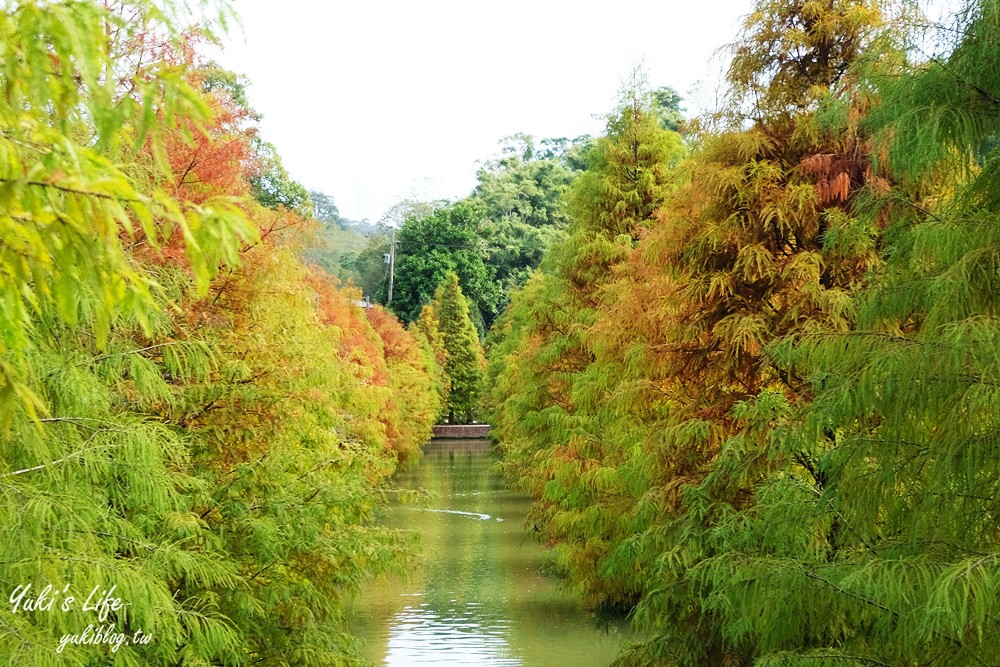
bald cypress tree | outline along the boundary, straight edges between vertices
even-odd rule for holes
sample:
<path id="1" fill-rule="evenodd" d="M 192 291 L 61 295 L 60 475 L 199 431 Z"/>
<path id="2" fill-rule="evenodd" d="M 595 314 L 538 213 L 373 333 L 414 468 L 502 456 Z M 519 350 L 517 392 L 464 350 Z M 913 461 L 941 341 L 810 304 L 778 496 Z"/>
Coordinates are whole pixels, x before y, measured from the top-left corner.
<path id="1" fill-rule="evenodd" d="M 770 458 L 772 428 L 788 406 L 807 405 L 813 392 L 807 377 L 783 363 L 771 351 L 785 337 L 848 330 L 853 320 L 850 297 L 878 261 L 876 251 L 880 229 L 875 219 L 857 216 L 856 205 L 887 183 L 870 170 L 873 145 L 859 126 L 872 101 L 855 70 L 884 27 L 880 4 L 867 0 L 834 1 L 762 0 L 756 3 L 732 52 L 729 101 L 701 132 L 687 170 L 692 180 L 661 210 L 660 220 L 613 289 L 619 300 L 597 327 L 609 373 L 621 377 L 609 394 L 621 397 L 616 414 L 635 427 L 615 429 L 622 437 L 643 443 L 638 454 L 618 471 L 634 479 L 636 534 L 621 542 L 608 562 L 611 572 L 637 571 L 646 584 L 635 619 L 650 632 L 650 640 L 626 654 L 625 664 L 751 665 L 759 655 L 758 638 L 738 633 L 738 622 L 718 606 L 712 583 L 701 579 L 701 566 L 716 556 L 719 523 L 741 514 L 756 494 L 758 481 L 776 465 Z"/>
<path id="2" fill-rule="evenodd" d="M 769 350 L 788 335 L 847 330 L 851 324 L 850 296 L 877 261 L 878 220 L 856 216 L 854 205 L 888 183 L 869 170 L 872 146 L 858 125 L 872 101 L 851 69 L 880 32 L 882 16 L 876 1 L 758 1 L 736 46 L 728 79 L 733 94 L 723 110 L 694 133 L 692 155 L 676 169 L 652 167 L 656 143 L 634 141 L 644 126 L 626 113 L 609 126 L 606 160 L 598 161 L 577 188 L 576 226 L 513 305 L 503 323 L 509 339 L 495 348 L 494 410 L 508 471 L 538 499 L 531 518 L 554 547 L 555 560 L 591 605 L 627 608 L 639 601 L 636 618 L 650 639 L 625 657 L 626 664 L 750 665 L 759 653 L 754 639 L 733 635 L 698 567 L 716 554 L 715 534 L 724 517 L 738 515 L 754 496 L 756 481 L 771 471 L 769 428 L 780 406 L 808 403 L 812 391 L 808 378 L 779 363 Z M 816 111 L 827 106 L 837 109 L 820 117 Z M 723 447 L 734 453 L 723 461 Z"/>
<path id="3" fill-rule="evenodd" d="M 477 416 L 482 388 L 485 360 L 476 330 L 469 313 L 469 305 L 462 292 L 457 275 L 452 272 L 436 293 L 434 309 L 437 316 L 440 335 L 446 353 L 445 370 L 450 381 L 450 387 L 447 398 L 447 410 L 450 423 L 462 422 L 469 423 Z"/>
<path id="4" fill-rule="evenodd" d="M 568 239 L 554 247 L 525 288 L 512 298 L 512 305 L 500 324 L 504 338 L 491 349 L 491 422 L 496 428 L 507 476 L 536 499 L 529 518 L 551 547 L 552 562 L 591 607 L 626 609 L 634 604 L 638 590 L 633 577 L 606 577 L 603 570 L 608 553 L 630 528 L 619 520 L 624 509 L 617 501 L 629 498 L 606 472 L 605 462 L 623 455 L 626 450 L 610 446 L 605 437 L 601 389 L 608 384 L 596 371 L 591 329 L 606 301 L 605 289 L 655 221 L 655 213 L 674 187 L 677 177 L 673 169 L 685 150 L 678 134 L 662 129 L 651 97 L 637 86 L 625 89 L 618 108 L 608 116 L 605 134 L 588 156 L 589 164 L 570 189 L 569 208 L 572 218 Z"/>
<path id="5" fill-rule="evenodd" d="M 985 0 L 966 3 L 946 32 L 954 42 L 949 55 L 876 78 L 881 102 L 864 125 L 878 140 L 881 172 L 896 184 L 871 194 L 863 213 L 886 224 L 884 265 L 856 301 L 857 323 L 853 331 L 791 338 L 774 353 L 800 375 L 811 377 L 815 399 L 802 410 L 782 409 L 771 437 L 777 469 L 761 481 L 754 503 L 739 515 L 728 515 L 716 532 L 719 552 L 699 567 L 697 577 L 711 587 L 728 635 L 754 641 L 761 665 L 994 665 L 1000 657 L 998 538 L 996 528 L 1000 452 L 997 342 L 1000 331 L 996 260 L 1000 238 L 997 135 L 1000 130 L 1000 78 L 993 64 L 1000 55 L 1000 3 Z M 736 458 L 735 442 L 727 458 Z"/>
<path id="6" fill-rule="evenodd" d="M 13 602 L 0 606 L 0 663 L 7 665 L 351 665 L 362 660 L 346 626 L 343 601 L 348 591 L 387 566 L 403 566 L 406 538 L 371 521 L 384 496 L 380 487 L 395 468 L 396 455 L 427 435 L 434 399 L 432 384 L 397 325 L 379 337 L 351 296 L 303 267 L 281 229 L 304 224 L 293 212 L 266 210 L 248 198 L 252 132 L 230 98 L 217 89 L 206 95 L 188 37 L 199 30 L 179 25 L 191 15 L 170 2 L 27 1 L 0 9 L 0 277 L 0 579 Z M 91 607 L 103 590 L 116 599 L 106 616 Z M 391 428 L 406 419 L 421 429 Z"/>
<path id="7" fill-rule="evenodd" d="M 440 421 L 447 411 L 451 382 L 445 368 L 448 356 L 440 329 L 438 319 L 433 306 L 426 304 L 422 307 L 419 317 L 410 324 L 408 329 L 416 338 L 424 353 L 428 358 L 428 365 L 433 371 L 434 387 L 440 398 L 440 409 L 435 420 Z"/>

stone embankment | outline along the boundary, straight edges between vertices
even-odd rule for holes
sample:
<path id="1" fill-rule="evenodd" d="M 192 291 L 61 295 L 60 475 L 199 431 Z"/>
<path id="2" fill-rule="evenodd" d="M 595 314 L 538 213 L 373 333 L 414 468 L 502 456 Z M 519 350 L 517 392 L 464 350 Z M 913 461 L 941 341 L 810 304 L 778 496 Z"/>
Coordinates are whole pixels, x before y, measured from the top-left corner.
<path id="1" fill-rule="evenodd" d="M 433 436 L 436 440 L 445 438 L 450 439 L 480 439 L 488 437 L 490 428 L 488 424 L 473 424 L 469 425 L 438 425 L 433 427 Z"/>

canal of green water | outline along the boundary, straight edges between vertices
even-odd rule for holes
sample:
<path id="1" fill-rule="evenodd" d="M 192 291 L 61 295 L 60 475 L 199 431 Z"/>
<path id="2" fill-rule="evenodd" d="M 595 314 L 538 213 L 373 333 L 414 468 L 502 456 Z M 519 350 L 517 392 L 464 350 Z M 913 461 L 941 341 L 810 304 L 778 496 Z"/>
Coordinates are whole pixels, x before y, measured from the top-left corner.
<path id="1" fill-rule="evenodd" d="M 354 631 L 366 641 L 369 659 L 378 666 L 405 667 L 412 665 L 441 665 L 502 667 L 605 667 L 612 661 L 628 630 L 620 624 L 599 630 L 570 593 L 560 588 L 556 580 L 542 573 L 542 548 L 526 534 L 523 523 L 530 499 L 506 488 L 484 441 L 435 441 L 427 447 L 422 462 L 397 477 L 400 488 L 429 490 L 433 500 L 419 506 L 393 504 L 386 524 L 417 531 L 421 537 L 424 564 L 406 581 L 379 581 L 367 588 L 353 608 Z"/>

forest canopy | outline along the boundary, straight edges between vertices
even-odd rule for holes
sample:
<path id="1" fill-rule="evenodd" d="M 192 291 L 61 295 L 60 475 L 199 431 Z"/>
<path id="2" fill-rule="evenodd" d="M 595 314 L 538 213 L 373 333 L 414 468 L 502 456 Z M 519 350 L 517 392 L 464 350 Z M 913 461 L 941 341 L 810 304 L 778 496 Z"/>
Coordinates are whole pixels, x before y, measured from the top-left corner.
<path id="1" fill-rule="evenodd" d="M 728 53 L 718 107 L 688 118 L 676 90 L 628 80 L 597 137 L 541 138 L 515 133 L 479 166 L 473 191 L 457 201 L 401 201 L 376 224 L 344 218 L 332 195 L 302 186 L 262 134 L 246 78 L 211 61 L 216 33 L 235 18 L 227 4 L 19 0 L 0 10 L 0 574 L 10 603 L 0 606 L 0 659 L 11 665 L 254 665 L 284 667 L 365 664 L 347 619 L 347 601 L 377 576 L 414 570 L 417 536 L 382 524 L 397 469 L 418 461 L 435 424 L 489 421 L 502 474 L 532 504 L 525 525 L 547 550 L 551 571 L 600 619 L 626 615 L 638 632 L 614 663 L 620 667 L 978 666 L 1000 664 L 999 376 L 1000 304 L 1000 0 L 963 0 L 942 25 L 928 20 L 919 3 L 885 0 L 755 0 Z M 85 642 L 96 616 L 65 612 L 94 589 L 107 596 L 100 621 L 133 642 Z"/>

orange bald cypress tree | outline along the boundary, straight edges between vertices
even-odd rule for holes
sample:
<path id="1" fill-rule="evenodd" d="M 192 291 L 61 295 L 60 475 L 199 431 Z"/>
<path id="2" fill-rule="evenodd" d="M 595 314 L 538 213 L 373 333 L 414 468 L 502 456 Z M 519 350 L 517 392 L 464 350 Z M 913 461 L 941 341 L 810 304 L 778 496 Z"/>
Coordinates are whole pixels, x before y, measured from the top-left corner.
<path id="1" fill-rule="evenodd" d="M 397 434 L 392 440 L 393 446 L 402 461 L 419 459 L 421 445 L 431 438 L 433 425 L 442 409 L 441 396 L 435 385 L 437 378 L 442 372 L 432 354 L 425 355 L 420 342 L 414 334 L 406 330 L 396 317 L 380 306 L 365 310 L 368 320 L 382 341 L 383 354 L 387 368 L 390 403 L 386 412 L 397 422 L 392 430 Z"/>
<path id="2" fill-rule="evenodd" d="M 616 542 L 624 538 L 617 499 L 625 497 L 605 473 L 605 460 L 613 454 L 602 437 L 590 431 L 593 416 L 601 411 L 599 394 L 608 381 L 593 376 L 595 353 L 590 332 L 605 301 L 604 291 L 643 234 L 654 224 L 656 211 L 674 186 L 673 168 L 684 151 L 678 134 L 661 129 L 650 100 L 640 89 L 625 92 L 620 108 L 608 117 L 607 132 L 589 156 L 589 167 L 571 187 L 570 210 L 572 219 L 567 240 L 556 245 L 522 291 L 512 296 L 512 304 L 500 322 L 501 341 L 490 350 L 491 417 L 504 458 L 503 464 L 507 477 L 535 498 L 530 520 L 553 548 L 552 557 L 558 568 L 583 595 L 588 605 L 627 609 L 634 603 L 639 592 L 632 578 L 606 578 L 602 573 L 604 562 Z"/>
<path id="3" fill-rule="evenodd" d="M 636 619 L 651 632 L 651 640 L 627 655 L 627 664 L 751 664 L 756 647 L 722 636 L 721 621 L 693 580 L 692 566 L 712 555 L 711 530 L 722 514 L 739 510 L 752 495 L 754 481 L 771 468 L 767 423 L 783 405 L 809 401 L 810 384 L 769 353 L 770 347 L 791 334 L 846 330 L 852 322 L 851 295 L 877 260 L 878 220 L 854 216 L 854 204 L 888 184 L 870 173 L 870 142 L 858 131 L 858 121 L 872 103 L 851 68 L 879 33 L 882 16 L 875 2 L 759 1 L 734 52 L 729 78 L 733 96 L 723 113 L 692 136 L 693 154 L 668 177 L 681 185 L 665 193 L 650 210 L 645 233 L 617 227 L 619 246 L 590 244 L 574 251 L 566 268 L 537 276 L 515 300 L 503 323 L 506 339 L 493 349 L 493 412 L 508 471 L 537 497 L 531 519 L 553 547 L 557 562 L 590 604 L 629 608 L 639 601 Z M 724 474 L 715 474 L 724 443 L 732 443 L 736 464 Z M 833 96 L 838 111 L 818 120 L 816 110 Z M 556 285 L 561 277 L 585 306 L 567 307 L 569 290 Z M 648 200 L 624 196 L 615 211 Z M 609 262 L 598 253 L 600 247 L 617 252 Z"/>
<path id="4" fill-rule="evenodd" d="M 888 184 L 871 172 L 871 143 L 857 127 L 872 102 L 853 69 L 879 32 L 883 17 L 876 2 L 759 2 L 747 20 L 745 35 L 734 47 L 729 79 L 734 100 L 719 124 L 701 135 L 685 170 L 691 180 L 660 212 L 658 224 L 642 242 L 609 293 L 616 305 L 602 313 L 593 330 L 599 354 L 597 376 L 614 379 L 604 395 L 609 404 L 596 430 L 628 453 L 610 467 L 632 495 L 632 510 L 623 516 L 633 534 L 616 545 L 604 571 L 605 576 L 632 577 L 644 592 L 634 618 L 653 633 L 651 640 L 629 652 L 622 664 L 752 664 L 760 647 L 724 630 L 724 618 L 710 602 L 712 591 L 700 587 L 697 565 L 714 556 L 714 530 L 720 518 L 742 510 L 753 496 L 756 481 L 771 470 L 771 429 L 788 406 L 807 403 L 813 395 L 809 381 L 771 353 L 775 345 L 789 336 L 848 330 L 853 322 L 852 295 L 877 264 L 878 220 L 856 216 L 855 205 Z M 821 103 L 838 108 L 819 119 L 815 113 Z M 725 445 L 728 460 L 719 460 Z"/>
<path id="5" fill-rule="evenodd" d="M 937 34 L 948 48 L 939 58 L 902 67 L 872 68 L 878 103 L 861 123 L 874 137 L 885 186 L 869 188 L 859 215 L 885 227 L 883 265 L 855 297 L 855 327 L 849 332 L 821 330 L 792 337 L 773 349 L 773 356 L 797 376 L 809 377 L 812 400 L 803 406 L 770 399 L 770 470 L 757 468 L 754 495 L 736 512 L 722 514 L 713 532 L 711 554 L 689 577 L 712 596 L 723 639 L 734 645 L 753 646 L 757 665 L 946 664 L 960 667 L 995 663 L 1000 653 L 996 588 L 1000 583 L 995 512 L 997 501 L 997 319 L 998 159 L 996 144 L 1000 80 L 996 67 L 1000 5 L 994 1 L 968 2 Z M 748 447 L 734 439 L 724 445 L 716 477 L 733 476 Z M 760 400 L 740 411 L 753 430 L 765 427 Z M 917 32 L 914 42 L 924 46 L 928 36 Z M 711 479 L 704 490 L 716 493 Z"/>

